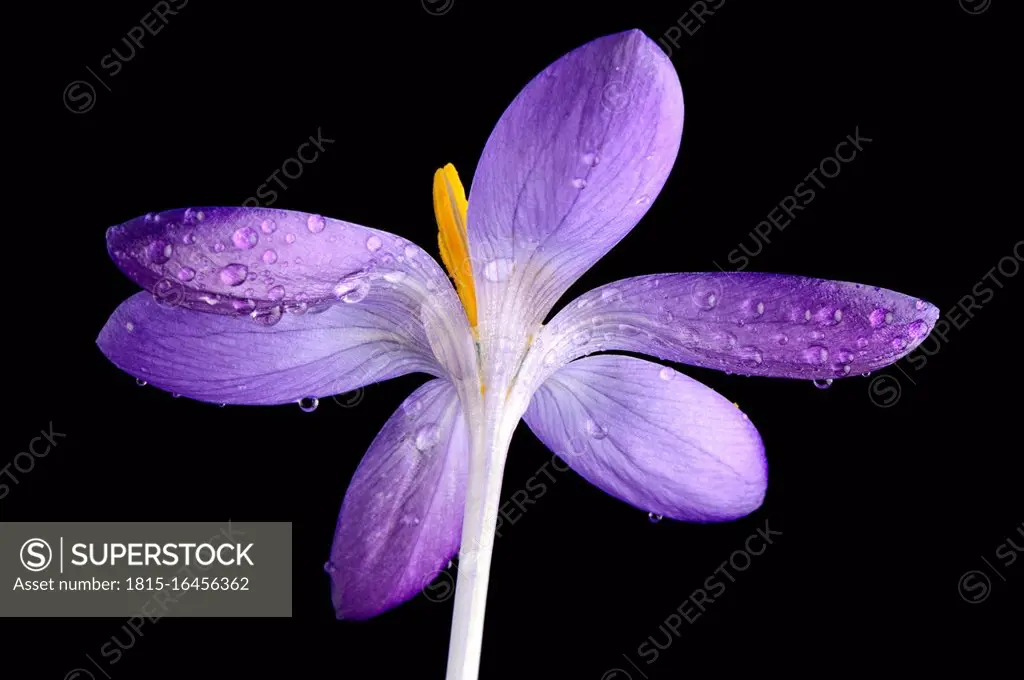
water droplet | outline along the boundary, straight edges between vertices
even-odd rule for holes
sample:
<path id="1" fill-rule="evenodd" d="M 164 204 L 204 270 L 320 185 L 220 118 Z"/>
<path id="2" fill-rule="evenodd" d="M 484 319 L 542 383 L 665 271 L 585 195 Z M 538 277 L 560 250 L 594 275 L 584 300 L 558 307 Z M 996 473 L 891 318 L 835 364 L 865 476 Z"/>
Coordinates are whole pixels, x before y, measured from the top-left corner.
<path id="1" fill-rule="evenodd" d="M 271 265 L 278 261 L 278 256 L 276 251 L 272 249 L 267 249 L 263 254 L 261 258 L 264 264 Z"/>
<path id="2" fill-rule="evenodd" d="M 873 328 L 877 328 L 891 322 L 892 318 L 891 312 L 882 308 L 876 308 L 869 314 L 869 323 Z"/>
<path id="3" fill-rule="evenodd" d="M 898 337 L 893 339 L 891 344 L 893 348 L 897 350 L 901 350 L 905 348 L 906 344 L 905 340 Z"/>
<path id="4" fill-rule="evenodd" d="M 135 326 L 133 322 L 129 321 L 125 323 L 125 327 L 128 332 L 133 332 L 135 328 Z"/>
<path id="5" fill-rule="evenodd" d="M 600 162 L 600 158 L 597 154 L 592 152 L 587 152 L 582 157 L 582 162 L 586 165 L 592 167 L 596 166 Z"/>
<path id="6" fill-rule="evenodd" d="M 843 313 L 841 309 L 836 309 L 833 314 L 832 317 L 835 323 L 840 323 L 843 317 Z"/>
<path id="7" fill-rule="evenodd" d="M 336 570 L 336 568 L 332 562 L 329 561 L 324 564 L 324 568 L 325 572 L 330 573 L 334 573 Z"/>
<path id="8" fill-rule="evenodd" d="M 148 246 L 147 253 L 150 260 L 153 264 L 164 264 L 171 258 L 173 251 L 171 244 L 162 240 L 158 240 L 153 242 Z"/>
<path id="9" fill-rule="evenodd" d="M 256 305 L 255 301 L 251 299 L 236 299 L 232 301 L 232 306 L 234 310 L 239 312 L 248 313 L 255 309 Z"/>
<path id="10" fill-rule="evenodd" d="M 195 270 L 189 267 L 183 267 L 178 271 L 177 277 L 180 281 L 184 282 L 188 282 L 194 279 L 196 275 Z"/>
<path id="11" fill-rule="evenodd" d="M 276 306 L 261 310 L 255 310 L 249 315 L 253 320 L 260 325 L 267 326 L 272 326 L 277 324 L 280 320 L 282 316 L 282 310 L 280 306 Z"/>
<path id="12" fill-rule="evenodd" d="M 587 185 L 587 181 L 582 178 L 574 178 L 571 182 L 572 186 L 577 189 L 584 189 Z"/>
<path id="13" fill-rule="evenodd" d="M 216 253 L 221 253 L 227 248 L 224 244 L 220 242 L 216 242 L 211 248 L 212 251 Z"/>
<path id="14" fill-rule="evenodd" d="M 189 231 L 182 234 L 182 243 L 186 245 L 193 245 L 196 241 L 196 237 L 195 232 Z"/>
<path id="15" fill-rule="evenodd" d="M 240 249 L 250 249 L 256 246 L 259 240 L 259 236 L 258 232 L 250 227 L 246 226 L 238 229 L 233 233 L 231 239 L 233 244 Z"/>
<path id="16" fill-rule="evenodd" d="M 374 235 L 369 237 L 366 242 L 366 248 L 371 252 L 375 252 L 381 248 L 383 244 L 380 238 Z"/>
<path id="17" fill-rule="evenodd" d="M 772 337 L 774 341 L 781 346 L 783 346 L 787 344 L 789 340 L 788 334 L 783 333 L 779 333 Z"/>
<path id="18" fill-rule="evenodd" d="M 226 266 L 220 271 L 219 278 L 225 285 L 232 286 L 237 286 L 241 284 L 245 281 L 248 274 L 248 269 L 245 265 L 238 263 L 233 263 Z"/>
<path id="19" fill-rule="evenodd" d="M 608 429 L 602 424 L 589 418 L 585 423 L 585 429 L 588 435 L 593 438 L 599 440 L 605 439 L 608 435 Z"/>
<path id="20" fill-rule="evenodd" d="M 142 379 L 136 379 L 136 383 L 139 387 L 143 387 L 147 385 L 147 381 L 146 381 Z"/>
<path id="21" fill-rule="evenodd" d="M 357 303 L 365 299 L 370 290 L 370 284 L 367 278 L 360 273 L 356 273 L 343 278 L 333 287 L 333 292 L 336 297 L 346 303 Z"/>
<path id="22" fill-rule="evenodd" d="M 915 339 L 923 337 L 928 334 L 928 326 L 926 322 L 919 319 L 910 324 L 908 331 L 911 337 Z"/>
<path id="23" fill-rule="evenodd" d="M 395 270 L 387 272 L 382 276 L 385 280 L 391 283 L 399 283 L 403 281 L 406 277 L 406 272 L 399 270 Z"/>
<path id="24" fill-rule="evenodd" d="M 311 233 L 320 233 L 326 228 L 326 220 L 321 215 L 310 215 L 307 220 L 307 227 Z"/>
<path id="25" fill-rule="evenodd" d="M 411 260 L 416 258 L 417 254 L 417 248 L 411 245 L 407 245 L 404 250 L 405 257 Z"/>
<path id="26" fill-rule="evenodd" d="M 621 293 L 617 289 L 613 288 L 609 288 L 602 291 L 600 296 L 602 301 L 606 301 L 614 299 L 616 301 L 621 300 Z"/>
<path id="27" fill-rule="evenodd" d="M 844 377 L 848 375 L 851 371 L 851 366 L 847 364 L 848 365 L 838 364 L 833 365 L 834 373 L 838 377 Z"/>
<path id="28" fill-rule="evenodd" d="M 750 367 L 755 367 L 760 366 L 763 362 L 763 354 L 761 350 L 755 346 L 745 346 L 739 348 L 738 352 L 744 364 Z"/>
<path id="29" fill-rule="evenodd" d="M 294 233 L 289 233 L 285 235 L 285 240 L 287 244 L 294 244 L 296 240 L 296 237 Z"/>
<path id="30" fill-rule="evenodd" d="M 636 200 L 636 205 L 641 206 L 647 206 L 650 202 L 650 197 L 645 194 L 640 196 Z"/>
<path id="31" fill-rule="evenodd" d="M 150 222 L 154 221 L 155 217 L 154 213 L 150 212 L 150 213 L 145 214 L 144 219 L 145 222 Z"/>
<path id="32" fill-rule="evenodd" d="M 275 232 L 277 228 L 275 221 L 270 219 L 266 219 L 261 224 L 261 231 L 266 234 L 271 234 Z"/>
<path id="33" fill-rule="evenodd" d="M 834 381 L 831 377 L 826 379 L 819 379 L 813 381 L 814 386 L 819 389 L 826 389 L 830 387 Z"/>
<path id="34" fill-rule="evenodd" d="M 277 301 L 283 299 L 285 295 L 285 291 L 284 287 L 280 285 L 277 285 L 272 287 L 267 291 L 267 295 L 269 299 Z"/>
<path id="35" fill-rule="evenodd" d="M 927 303 L 923 300 L 918 299 L 915 303 L 915 307 L 918 311 L 922 311 L 927 308 Z"/>
<path id="36" fill-rule="evenodd" d="M 317 397 L 306 397 L 299 400 L 297 403 L 302 411 L 307 413 L 315 411 L 320 403 Z"/>
<path id="37" fill-rule="evenodd" d="M 674 370 L 668 367 L 663 367 L 659 372 L 659 378 L 664 381 L 670 381 L 674 376 Z"/>
<path id="38" fill-rule="evenodd" d="M 825 347 L 818 345 L 812 345 L 803 351 L 803 356 L 806 362 L 810 364 L 822 364 L 827 360 L 829 355 L 828 351 Z"/>
<path id="39" fill-rule="evenodd" d="M 853 353 L 847 350 L 840 349 L 836 355 L 836 359 L 839 364 L 848 364 L 852 362 L 855 357 Z"/>
<path id="40" fill-rule="evenodd" d="M 817 331 L 811 331 L 808 335 L 809 340 L 820 340 L 824 338 L 824 333 Z"/>
<path id="41" fill-rule="evenodd" d="M 856 344 L 859 349 L 865 349 L 869 344 L 869 340 L 865 337 L 862 336 L 857 338 Z"/>
<path id="42" fill-rule="evenodd" d="M 179 399 L 181 395 L 177 393 L 173 393 L 172 391 L 171 396 L 171 397 L 177 399 L 178 397 Z"/>
<path id="43" fill-rule="evenodd" d="M 649 511 L 648 518 L 651 523 L 658 523 L 663 520 L 663 515 L 654 513 Z"/>
<path id="44" fill-rule="evenodd" d="M 415 418 L 422 412 L 423 408 L 422 402 L 414 399 L 406 403 L 403 408 L 409 418 Z"/>
<path id="45" fill-rule="evenodd" d="M 765 307 L 763 302 L 758 302 L 755 308 L 755 315 L 760 316 L 764 313 Z"/>
<path id="46" fill-rule="evenodd" d="M 573 335 L 572 340 L 573 344 L 578 347 L 585 345 L 589 339 L 590 335 L 590 331 L 584 329 L 577 332 Z"/>
<path id="47" fill-rule="evenodd" d="M 514 266 L 513 260 L 505 258 L 499 258 L 487 262 L 484 267 L 484 276 L 488 281 L 499 282 L 506 280 L 511 273 Z"/>
<path id="48" fill-rule="evenodd" d="M 422 426 L 416 432 L 414 440 L 415 447 L 421 452 L 425 452 L 431 449 L 439 443 L 441 436 L 440 428 L 437 424 L 431 423 Z"/>
<path id="49" fill-rule="evenodd" d="M 806 309 L 803 316 L 805 322 L 810 321 L 812 317 L 812 313 L 810 309 Z"/>

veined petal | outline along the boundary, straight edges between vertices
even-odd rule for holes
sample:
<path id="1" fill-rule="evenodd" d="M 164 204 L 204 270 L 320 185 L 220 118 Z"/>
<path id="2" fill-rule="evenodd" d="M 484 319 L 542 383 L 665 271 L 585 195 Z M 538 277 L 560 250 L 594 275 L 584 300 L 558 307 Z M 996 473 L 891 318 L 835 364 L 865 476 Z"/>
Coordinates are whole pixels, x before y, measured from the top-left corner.
<path id="1" fill-rule="evenodd" d="M 897 292 L 859 284 L 793 276 L 739 272 L 735 273 L 671 274 L 642 276 L 614 282 L 586 293 L 559 312 L 539 337 L 548 353 L 542 363 L 554 369 L 576 357 L 605 349 L 649 354 L 667 360 L 748 375 L 808 379 L 824 379 L 863 374 L 893 363 L 916 348 L 933 328 L 939 310 L 931 304 Z"/>
<path id="2" fill-rule="evenodd" d="M 683 124 L 683 98 L 678 78 L 668 57 L 640 31 L 633 31 L 602 37 L 567 54 L 540 73 L 522 91 L 503 114 L 489 138 L 473 178 L 468 208 L 468 237 L 474 268 L 481 335 L 492 349 L 511 326 L 521 335 L 531 332 L 566 289 L 631 230 L 661 190 L 677 155 Z"/>
<path id="3" fill-rule="evenodd" d="M 643 510 L 679 520 L 708 522 L 731 520 L 748 514 L 761 505 L 767 485 L 767 470 L 761 440 L 755 428 L 736 406 L 706 386 L 669 368 L 631 357 L 603 355 L 578 360 L 556 371 L 535 394 L 523 419 L 540 439 L 584 478 L 612 495 Z"/>
<path id="4" fill-rule="evenodd" d="M 412 372 L 446 375 L 431 351 L 418 320 L 399 305 L 371 304 L 334 304 L 321 313 L 285 314 L 275 326 L 260 325 L 249 319 L 164 307 L 150 293 L 138 293 L 121 304 L 110 318 L 96 340 L 102 352 L 120 369 L 163 390 L 208 402 L 265 405 L 293 402 L 306 397 L 325 397 Z"/>
<path id="5" fill-rule="evenodd" d="M 367 307 L 367 314 L 379 316 L 373 328 L 409 337 L 432 348 L 439 362 L 454 379 L 471 371 L 476 356 L 465 312 L 445 273 L 425 251 L 408 241 L 382 231 L 307 213 L 263 208 L 192 208 L 147 215 L 107 230 L 108 251 L 120 269 L 165 306 L 237 317 L 251 317 L 250 324 L 273 326 L 284 316 L 320 311 L 333 304 Z"/>
<path id="6" fill-rule="evenodd" d="M 357 469 L 344 498 L 327 569 L 332 579 L 332 599 L 339 618 L 366 619 L 412 598 L 432 580 L 459 548 L 468 472 L 469 440 L 465 421 L 455 390 L 447 381 L 433 380 L 416 390 L 384 425 Z"/>

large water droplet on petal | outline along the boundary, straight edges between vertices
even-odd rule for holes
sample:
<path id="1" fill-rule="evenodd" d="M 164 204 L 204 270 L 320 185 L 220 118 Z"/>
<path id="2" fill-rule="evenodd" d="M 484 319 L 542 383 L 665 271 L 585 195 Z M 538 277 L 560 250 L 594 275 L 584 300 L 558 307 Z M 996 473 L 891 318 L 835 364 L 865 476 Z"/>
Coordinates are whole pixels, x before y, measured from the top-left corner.
<path id="1" fill-rule="evenodd" d="M 301 399 L 297 402 L 301 410 L 308 413 L 316 410 L 319 404 L 318 398 L 314 397 L 306 397 Z"/>
<path id="2" fill-rule="evenodd" d="M 271 249 L 267 249 L 263 254 L 261 259 L 265 264 L 269 265 L 273 264 L 278 261 L 278 256 L 275 250 Z"/>
<path id="3" fill-rule="evenodd" d="M 806 362 L 810 364 L 822 364 L 827 360 L 829 355 L 827 349 L 820 345 L 812 345 L 803 351 L 803 356 Z"/>
<path id="4" fill-rule="evenodd" d="M 182 267 L 179 271 L 177 275 L 178 279 L 183 282 L 188 282 L 194 279 L 196 275 L 195 270 L 189 267 Z"/>
<path id="5" fill-rule="evenodd" d="M 819 389 L 826 389 L 830 387 L 833 383 L 833 379 L 828 378 L 826 379 L 821 379 L 813 381 L 814 386 Z"/>
<path id="6" fill-rule="evenodd" d="M 171 257 L 173 253 L 173 249 L 170 243 L 162 240 L 158 240 L 151 243 L 147 249 L 147 254 L 150 260 L 154 264 L 162 264 L 167 262 Z"/>
<path id="7" fill-rule="evenodd" d="M 430 423 L 422 426 L 416 432 L 414 440 L 415 447 L 421 452 L 425 452 L 431 449 L 439 443 L 441 435 L 440 429 L 437 424 Z"/>
<path id="8" fill-rule="evenodd" d="M 245 282 L 248 273 L 248 269 L 245 265 L 238 263 L 233 263 L 226 266 L 220 271 L 219 278 L 225 285 L 232 286 L 237 286 Z"/>
<path id="9" fill-rule="evenodd" d="M 657 523 L 664 519 L 662 515 L 651 512 L 648 513 L 648 518 L 651 523 Z"/>
<path id="10" fill-rule="evenodd" d="M 231 239 L 233 244 L 240 249 L 251 249 L 257 245 L 259 238 L 258 232 L 250 227 L 246 226 L 238 229 L 234 232 Z"/>
<path id="11" fill-rule="evenodd" d="M 266 234 L 271 234 L 276 231 L 277 227 L 276 223 L 270 219 L 266 219 L 261 224 L 261 231 Z"/>
<path id="12" fill-rule="evenodd" d="M 606 426 L 592 419 L 588 419 L 585 423 L 585 429 L 588 435 L 593 438 L 599 440 L 605 439 L 608 435 L 608 430 Z"/>
<path id="13" fill-rule="evenodd" d="M 919 319 L 910 324 L 908 331 L 911 337 L 915 339 L 923 337 L 928 333 L 928 326 L 926 322 Z"/>
<path id="14" fill-rule="evenodd" d="M 572 186 L 577 189 L 584 189 L 587 185 L 587 181 L 582 178 L 574 178 L 571 182 Z"/>
<path id="15" fill-rule="evenodd" d="M 892 314 L 888 310 L 881 308 L 876 308 L 870 313 L 869 318 L 870 325 L 874 328 L 880 327 L 892 321 Z"/>
<path id="16" fill-rule="evenodd" d="M 283 299 L 285 295 L 285 291 L 284 286 L 278 285 L 272 287 L 267 291 L 267 295 L 269 299 L 277 301 Z"/>
<path id="17" fill-rule="evenodd" d="M 737 351 L 745 365 L 749 367 L 755 367 L 760 366 L 763 362 L 763 354 L 761 350 L 755 346 L 742 346 Z"/>
<path id="18" fill-rule="evenodd" d="M 326 220 L 321 215 L 310 215 L 307 220 L 307 227 L 311 233 L 320 233 L 326 228 Z"/>
<path id="19" fill-rule="evenodd" d="M 380 238 L 374 235 L 367 238 L 366 245 L 367 249 L 371 252 L 375 252 L 381 248 L 383 244 Z"/>
<path id="20" fill-rule="evenodd" d="M 506 280 L 511 274 L 514 264 L 513 260 L 505 258 L 497 258 L 486 263 L 484 267 L 484 276 L 488 281 L 495 282 L 500 282 Z"/>
<path id="21" fill-rule="evenodd" d="M 259 310 L 254 310 L 249 316 L 258 324 L 264 326 L 271 326 L 275 325 L 281 320 L 282 314 L 282 310 L 280 306 L 275 306 L 270 308 Z"/>
<path id="22" fill-rule="evenodd" d="M 659 372 L 659 378 L 664 381 L 669 381 L 673 379 L 675 372 L 674 370 L 668 367 L 663 367 Z"/>
<path id="23" fill-rule="evenodd" d="M 336 297 L 346 303 L 356 303 L 362 301 L 368 294 L 370 290 L 370 281 L 361 273 L 356 273 L 343 278 L 333 287 L 333 292 Z"/>

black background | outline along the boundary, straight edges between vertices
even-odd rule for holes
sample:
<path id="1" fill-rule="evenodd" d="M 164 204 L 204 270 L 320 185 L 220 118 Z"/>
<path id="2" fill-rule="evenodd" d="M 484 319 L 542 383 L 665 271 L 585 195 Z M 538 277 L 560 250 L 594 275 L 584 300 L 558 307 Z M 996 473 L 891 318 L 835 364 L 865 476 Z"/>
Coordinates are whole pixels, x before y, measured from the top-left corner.
<path id="1" fill-rule="evenodd" d="M 335 621 L 324 568 L 343 492 L 364 451 L 386 418 L 424 377 L 410 376 L 367 388 L 359 406 L 345 409 L 326 399 L 313 414 L 293 406 L 221 409 L 142 387 L 103 358 L 93 341 L 109 314 L 136 289 L 106 257 L 104 229 L 143 213 L 192 205 L 239 205 L 316 131 L 337 141 L 282 192 L 274 207 L 314 212 L 392 231 L 437 251 L 430 193 L 433 169 L 452 161 L 467 184 L 491 127 L 520 88 L 545 65 L 591 38 L 635 27 L 658 39 L 688 10 L 690 3 L 455 2 L 441 17 L 421 3 L 215 3 L 192 0 L 112 78 L 99 62 L 154 4 L 52 7 L 34 94 L 21 104 L 46 134 L 7 133 L 25 157 L 18 225 L 7 224 L 16 282 L 9 282 L 4 465 L 47 422 L 68 436 L 0 501 L 2 520 L 273 520 L 294 522 L 294 617 L 289 620 L 163 620 L 148 626 L 114 666 L 98 654 L 113 635 L 129 640 L 118 619 L 4 621 L 4 663 L 21 669 L 5 677 L 57 678 L 95 658 L 111 677 L 443 677 L 452 604 L 418 599 L 366 623 Z M 999 642 L 1024 593 L 1024 559 L 1005 569 L 982 604 L 966 603 L 957 590 L 961 575 L 984 565 L 1021 522 L 1019 407 L 1021 289 L 1024 278 L 996 275 L 1004 286 L 961 328 L 925 342 L 934 355 L 884 371 L 901 389 L 898 401 L 859 376 L 818 391 L 807 382 L 746 378 L 686 367 L 685 371 L 739 403 L 758 427 L 768 450 L 770 485 L 765 505 L 746 520 L 713 526 L 650 521 L 568 471 L 498 540 L 493 561 L 481 678 L 599 678 L 615 667 L 649 678 L 676 678 L 706 659 L 726 670 L 768 668 L 820 653 L 833 662 L 873 661 L 887 648 L 913 661 L 915 640 L 942 641 L 944 655 Z M 1000 37 L 1011 2 L 1000 0 L 973 16 L 956 0 L 914 3 L 726 2 L 691 36 L 683 33 L 671 56 L 683 86 L 687 115 L 679 159 L 667 185 L 642 223 L 570 291 L 567 299 L 617 277 L 667 271 L 715 271 L 779 202 L 855 128 L 872 140 L 748 268 L 883 285 L 951 309 L 1021 240 L 1019 214 L 1004 207 L 1019 191 L 1019 174 L 1005 167 L 1020 134 L 1009 42 Z M 765 522 L 783 534 L 648 666 L 636 651 L 678 607 Z M 504 496 L 522 488 L 552 457 L 523 425 L 514 440 L 505 475 Z M 74 113 L 57 101 L 68 82 L 92 81 L 97 95 L 90 111 Z M 96 84 L 87 67 L 104 77 L 110 92 Z"/>

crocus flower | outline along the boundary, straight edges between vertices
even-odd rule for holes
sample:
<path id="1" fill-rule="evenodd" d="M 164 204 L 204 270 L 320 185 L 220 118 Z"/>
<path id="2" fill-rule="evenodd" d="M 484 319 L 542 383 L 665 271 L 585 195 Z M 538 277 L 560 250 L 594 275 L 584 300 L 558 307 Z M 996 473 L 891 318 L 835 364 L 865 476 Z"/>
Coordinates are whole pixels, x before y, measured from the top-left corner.
<path id="1" fill-rule="evenodd" d="M 503 113 L 482 152 L 468 201 L 454 167 L 445 166 L 433 177 L 441 256 L 455 285 L 425 250 L 391 233 L 312 214 L 262 208 L 206 208 L 169 211 L 132 220 L 107 231 L 109 252 L 121 270 L 148 291 L 131 296 L 112 315 L 97 339 L 101 349 L 117 367 L 163 390 L 213 403 L 274 405 L 341 393 L 414 371 L 432 375 L 386 422 L 356 471 L 343 502 L 327 569 L 339 618 L 368 618 L 415 596 L 462 547 L 447 677 L 477 677 L 485 598 L 502 473 L 512 434 L 520 419 L 554 452 L 588 481 L 641 510 L 677 520 L 712 523 L 743 517 L 761 505 L 768 481 L 763 446 L 754 425 L 725 397 L 665 365 L 608 352 L 622 351 L 752 376 L 826 380 L 872 371 L 902 358 L 922 341 L 938 316 L 935 306 L 899 293 L 859 284 L 755 273 L 656 274 L 616 281 L 584 294 L 543 323 L 565 290 L 633 228 L 662 188 L 675 161 L 682 134 L 683 101 L 680 83 L 668 58 L 638 30 L 600 38 L 565 55 L 534 78 Z"/>

